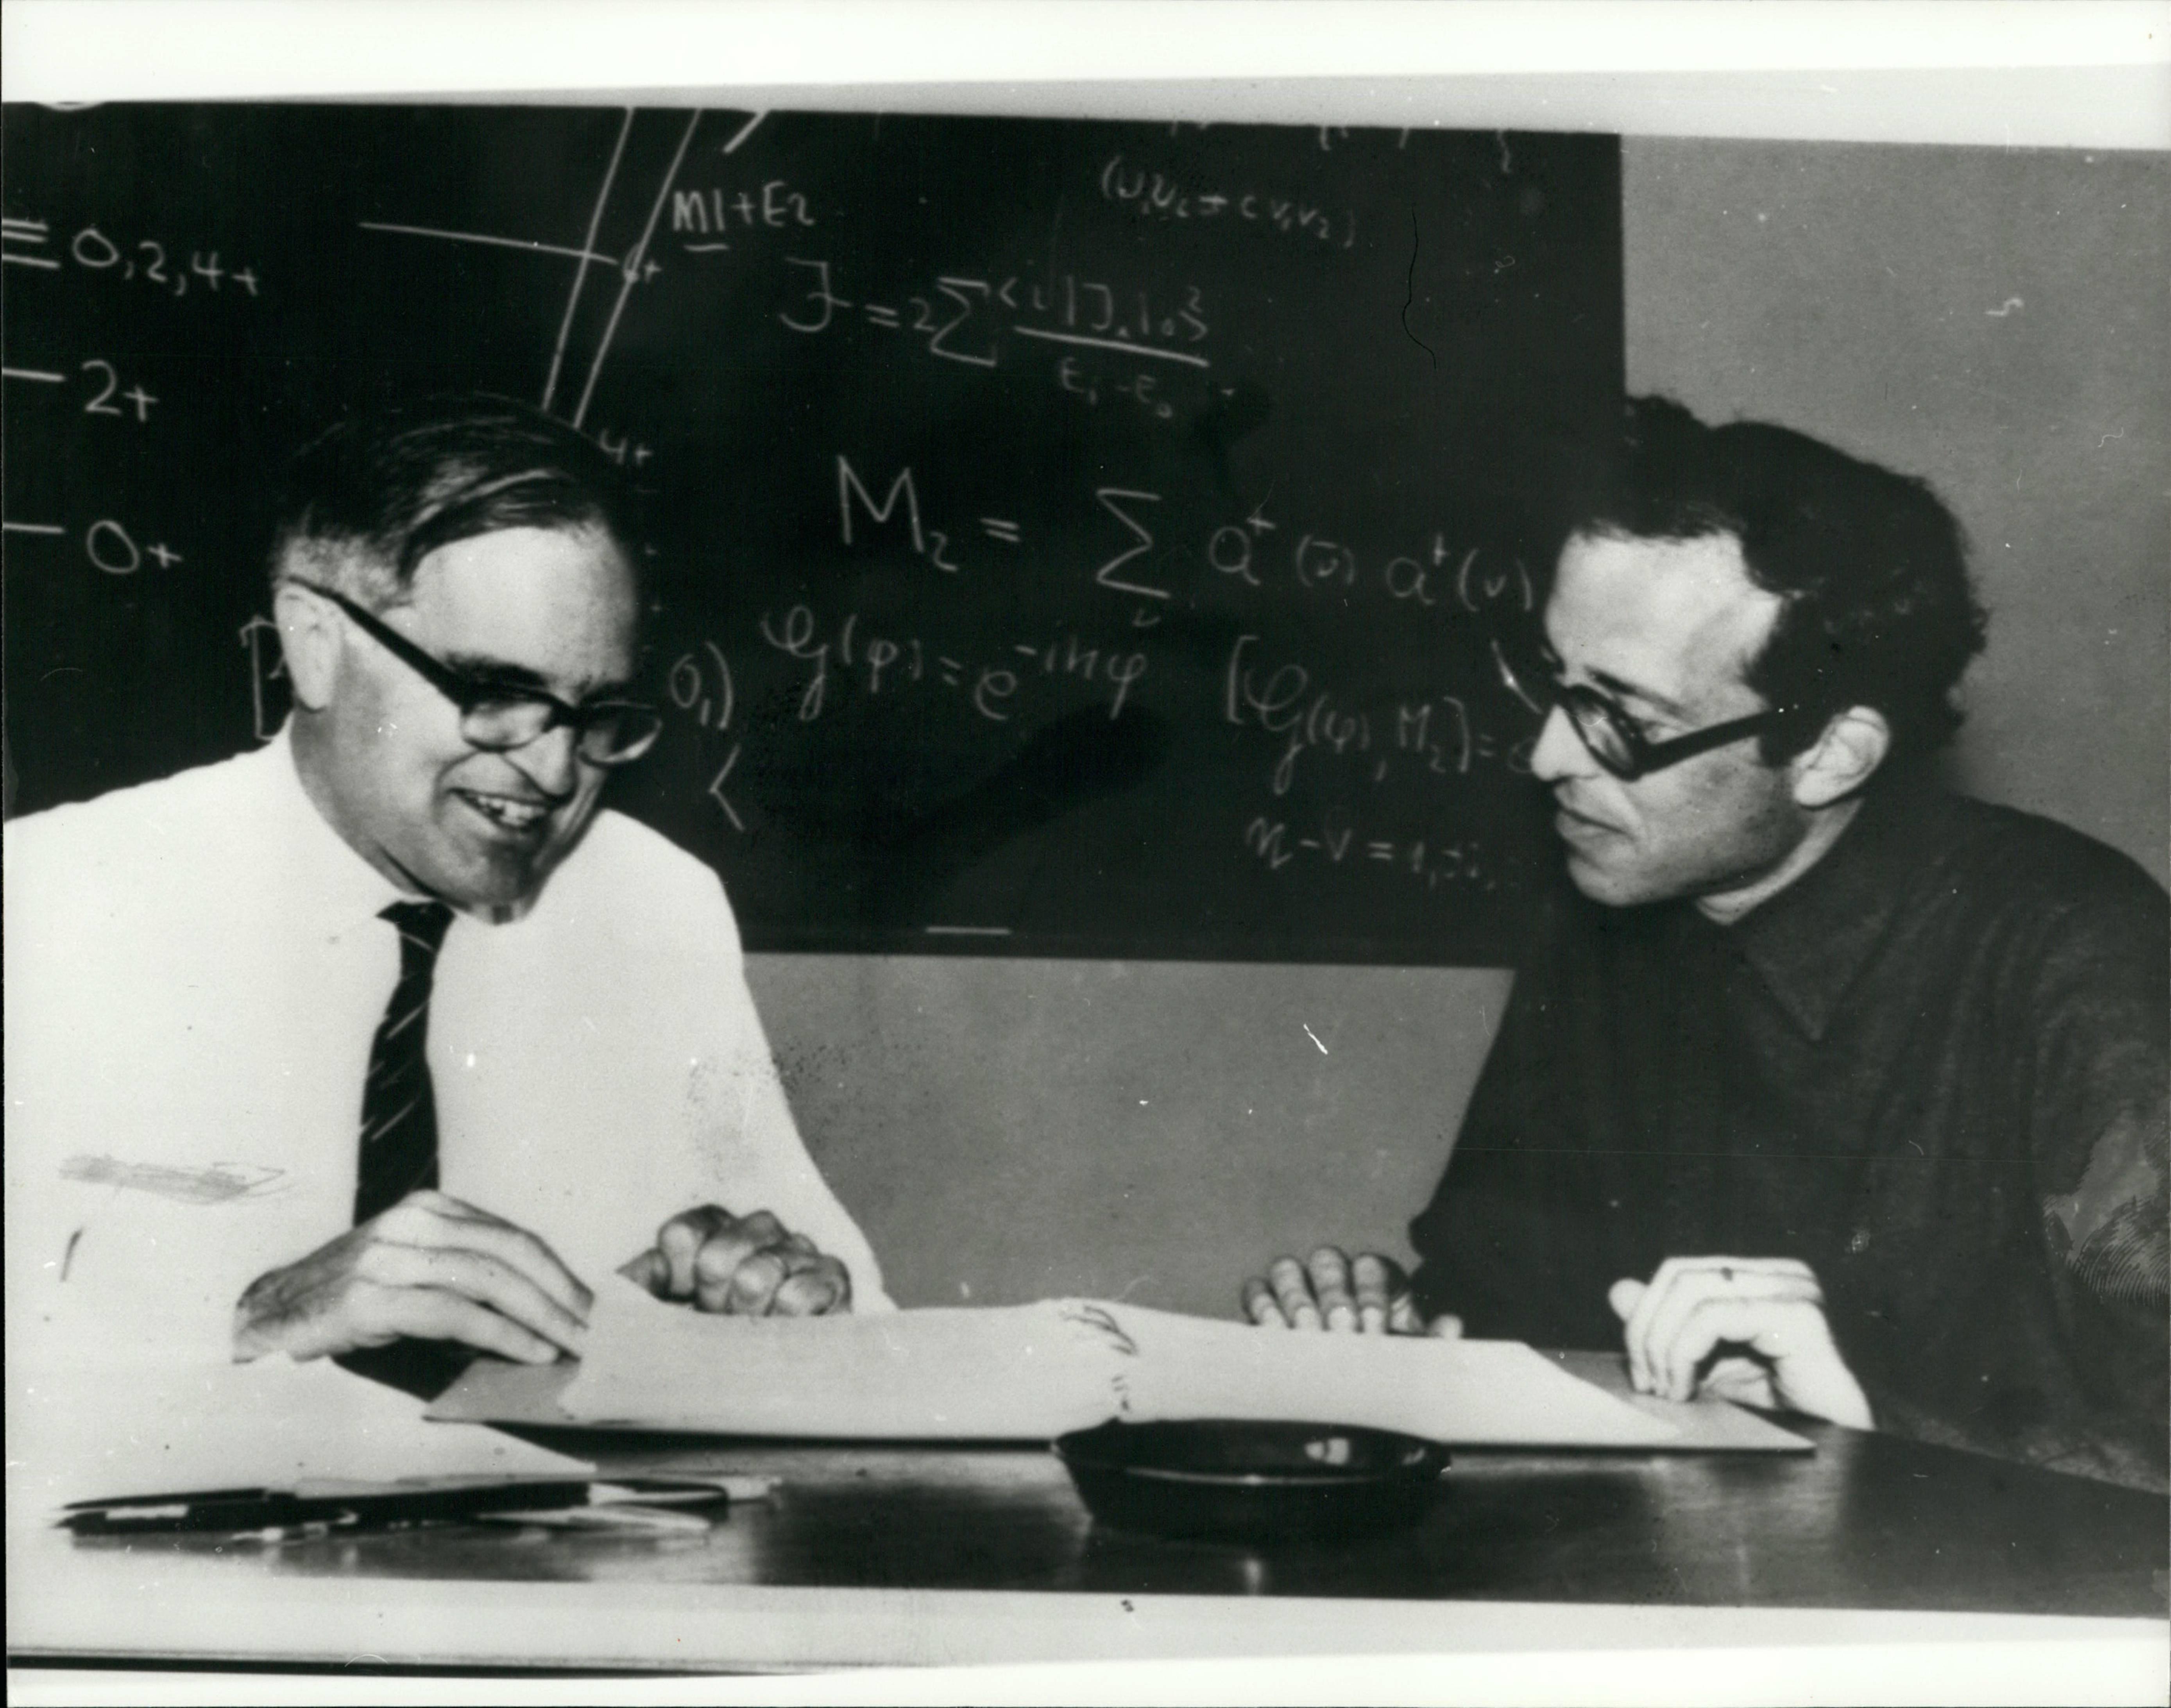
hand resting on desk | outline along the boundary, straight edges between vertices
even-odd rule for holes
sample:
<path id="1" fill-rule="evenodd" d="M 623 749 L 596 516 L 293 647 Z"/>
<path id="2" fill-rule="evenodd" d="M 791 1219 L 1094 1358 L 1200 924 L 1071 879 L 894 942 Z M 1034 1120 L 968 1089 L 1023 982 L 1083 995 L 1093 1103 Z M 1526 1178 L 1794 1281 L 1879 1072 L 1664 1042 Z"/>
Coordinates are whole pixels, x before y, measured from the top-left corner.
<path id="1" fill-rule="evenodd" d="M 497 1217 L 437 1191 L 419 1191 L 292 1264 L 265 1272 L 248 1287 L 236 1308 L 233 1347 L 239 1363 L 281 1351 L 300 1361 L 382 1346 L 405 1337 L 453 1341 L 518 1362 L 542 1364 L 581 1351 L 592 1293 L 539 1238 Z M 742 1218 L 711 1204 L 686 1211 L 661 1226 L 655 1246 L 630 1260 L 619 1272 L 660 1298 L 687 1301 L 701 1311 L 746 1314 L 812 1315 L 850 1310 L 850 1280 L 846 1266 L 762 1210 Z"/>
<path id="2" fill-rule="evenodd" d="M 1790 1409 L 1861 1429 L 1873 1427 L 1868 1401 L 1838 1352 L 1824 1314 L 1822 1291 L 1809 1266 L 1793 1258 L 1668 1258 L 1648 1282 L 1624 1277 L 1609 1290 L 1609 1304 L 1622 1320 L 1632 1383 L 1638 1391 L 1686 1401 L 1702 1388 L 1753 1405 Z M 1303 1261 L 1284 1256 L 1241 1289 L 1245 1314 L 1258 1325 L 1334 1331 L 1460 1336 L 1462 1322 L 1450 1314 L 1424 1321 L 1401 1266 L 1380 1254 L 1365 1253 L 1351 1261 L 1337 1247 L 1322 1245 Z"/>
<path id="3" fill-rule="evenodd" d="M 619 1272 L 658 1298 L 686 1302 L 702 1312 L 748 1315 L 806 1316 L 850 1312 L 851 1306 L 850 1278 L 844 1263 L 823 1253 L 804 1236 L 790 1231 L 767 1209 L 741 1218 L 713 1204 L 683 1212 L 659 1228 L 656 1245 L 620 1266 Z"/>
<path id="4" fill-rule="evenodd" d="M 1609 1288 L 1609 1304 L 1622 1320 L 1632 1383 L 1638 1390 L 1674 1400 L 1689 1400 L 1702 1388 L 1749 1405 L 1787 1408 L 1863 1430 L 1874 1427 L 1868 1399 L 1840 1356 L 1825 1315 L 1821 1288 L 1809 1266 L 1793 1258 L 1667 1258 L 1648 1282 L 1624 1277 Z"/>
<path id="5" fill-rule="evenodd" d="M 1253 1277 L 1244 1284 L 1241 1297 L 1245 1314 L 1257 1325 L 1334 1331 L 1459 1336 L 1462 1325 L 1458 1318 L 1444 1314 L 1428 1324 L 1418 1313 L 1407 1276 L 1395 1261 L 1375 1253 L 1364 1253 L 1352 1260 L 1335 1246 L 1321 1245 L 1303 1262 L 1286 1256 L 1273 1261 L 1266 1277 Z"/>
<path id="6" fill-rule="evenodd" d="M 437 1191 L 421 1190 L 291 1265 L 267 1272 L 248 1286 L 236 1307 L 233 1346 L 237 1363 L 280 1351 L 300 1361 L 383 1346 L 404 1337 L 456 1341 L 524 1363 L 544 1363 L 581 1349 L 592 1293 L 540 1239 L 485 1211 Z"/>

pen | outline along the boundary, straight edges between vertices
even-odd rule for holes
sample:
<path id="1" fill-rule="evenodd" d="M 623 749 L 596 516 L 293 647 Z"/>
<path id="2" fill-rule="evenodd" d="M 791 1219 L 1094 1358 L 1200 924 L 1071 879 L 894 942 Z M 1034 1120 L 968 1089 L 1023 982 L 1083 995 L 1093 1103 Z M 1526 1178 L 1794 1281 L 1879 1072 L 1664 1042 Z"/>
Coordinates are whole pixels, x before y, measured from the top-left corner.
<path id="1" fill-rule="evenodd" d="M 384 1529 L 417 1523 L 469 1521 L 498 1512 L 535 1512 L 634 1502 L 650 1507 L 728 1502 L 732 1491 L 715 1480 L 583 1477 L 481 1481 L 456 1478 L 442 1483 L 304 1485 L 296 1489 L 242 1488 L 160 1493 L 74 1502 L 63 1508 L 59 1523 L 78 1535 L 197 1532 L 261 1534 L 282 1539 L 301 1534 Z"/>

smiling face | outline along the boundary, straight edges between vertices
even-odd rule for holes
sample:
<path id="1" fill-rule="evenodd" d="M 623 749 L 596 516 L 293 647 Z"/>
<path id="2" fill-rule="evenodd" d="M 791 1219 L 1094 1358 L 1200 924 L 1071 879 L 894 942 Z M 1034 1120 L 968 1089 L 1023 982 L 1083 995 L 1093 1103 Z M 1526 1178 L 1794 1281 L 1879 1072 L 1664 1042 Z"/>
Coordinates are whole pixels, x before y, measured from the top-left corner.
<path id="1" fill-rule="evenodd" d="M 394 883 L 473 911 L 516 907 L 531 899 L 592 819 L 608 772 L 576 752 L 573 731 L 561 725 L 517 749 L 480 750 L 463 736 L 459 708 L 321 598 L 293 591 L 287 597 L 309 604 L 287 641 L 303 717 L 296 731 L 297 763 L 313 800 L 347 842 Z M 542 690 L 571 705 L 622 691 L 635 667 L 638 602 L 634 576 L 617 547 L 603 533 L 519 527 L 463 539 L 432 552 L 415 570 L 409 602 L 380 613 L 383 621 L 453 670 L 482 680 Z"/>
<path id="2" fill-rule="evenodd" d="M 1618 701 L 1653 740 L 1662 740 L 1765 709 L 1743 675 L 1772 633 L 1782 601 L 1750 581 L 1738 542 L 1729 534 L 1675 541 L 1579 533 L 1564 548 L 1544 625 L 1566 681 L 1600 690 Z M 1792 767 L 1766 765 L 1752 736 L 1627 782 L 1597 764 L 1561 709 L 1550 713 L 1533 757 L 1533 771 L 1552 788 L 1571 879 L 1586 896 L 1612 906 L 1693 897 L 1713 917 L 1732 918 L 1796 876 L 1813 817 L 1795 799 Z"/>

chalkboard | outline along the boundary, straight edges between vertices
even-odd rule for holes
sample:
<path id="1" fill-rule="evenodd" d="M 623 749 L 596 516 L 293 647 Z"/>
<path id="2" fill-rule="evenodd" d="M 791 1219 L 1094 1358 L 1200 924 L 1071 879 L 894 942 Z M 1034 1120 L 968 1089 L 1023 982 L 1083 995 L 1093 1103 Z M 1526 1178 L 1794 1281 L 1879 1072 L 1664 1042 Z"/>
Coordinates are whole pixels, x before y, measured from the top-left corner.
<path id="1" fill-rule="evenodd" d="M 273 476 L 294 445 L 361 399 L 477 387 L 537 401 L 598 440 L 651 493 L 663 605 L 652 667 L 667 736 L 612 796 L 722 873 L 753 949 L 1453 963 L 1500 961 L 1552 856 L 1526 767 L 1533 718 L 1496 685 L 1491 639 L 1539 597 L 1548 460 L 1618 402 L 1622 374 L 1618 144 L 1601 137 L 652 109 L 263 104 L 6 112 L 6 694 L 14 811 L 31 810 L 236 752 L 274 730 L 284 708 L 261 563 Z"/>

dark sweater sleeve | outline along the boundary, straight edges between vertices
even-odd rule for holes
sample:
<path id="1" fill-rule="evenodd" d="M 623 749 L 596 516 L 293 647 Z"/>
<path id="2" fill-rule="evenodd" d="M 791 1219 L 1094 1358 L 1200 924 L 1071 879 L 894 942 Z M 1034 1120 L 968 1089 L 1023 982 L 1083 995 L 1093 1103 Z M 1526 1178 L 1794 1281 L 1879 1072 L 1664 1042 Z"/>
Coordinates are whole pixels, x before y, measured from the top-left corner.
<path id="1" fill-rule="evenodd" d="M 2171 1136 L 2171 925 L 2164 892 L 2136 872 L 2130 882 L 2114 882 L 2052 920 L 2033 960 L 2027 1013 L 2031 1037 L 2030 1150 L 2041 1213 L 2042 1256 L 2078 1384 L 2093 1407 L 2069 1449 L 2076 1469 L 2164 1487 L 2171 1432 L 2171 1201 L 2166 1138 Z"/>
<path id="2" fill-rule="evenodd" d="M 1567 1114 L 1578 1101 L 1565 1088 L 1576 1052 L 1568 1035 L 1591 1015 L 1574 998 L 1575 956 L 1558 909 L 1547 917 L 1511 989 L 1509 1003 L 1467 1108 L 1446 1169 L 1431 1201 L 1410 1224 L 1410 1238 L 1420 1261 L 1414 1292 L 1427 1316 L 1453 1311 L 1472 1336 L 1520 1340 L 1548 1347 L 1608 1347 L 1618 1343 L 1619 1328 L 1605 1304 L 1605 1249 L 1584 1135 Z"/>
<path id="3" fill-rule="evenodd" d="M 1866 1309 L 1878 1294 L 1841 1271 L 1827 1282 L 1841 1348 L 1864 1385 L 1883 1429 L 2129 1485 L 2163 1490 L 2171 1438 L 2171 1306 L 2167 1306 L 2167 1064 L 2171 1022 L 2165 971 L 2171 943 L 2164 891 L 2110 850 L 2068 837 L 1991 869 L 2010 906 L 1982 919 L 1979 934 L 1997 966 L 1983 984 L 1987 1044 L 1977 1069 L 1995 1081 L 1988 1101 L 2009 1115 L 2011 1141 L 1995 1147 L 2000 1167 L 1958 1153 L 1989 1186 L 1954 1208 L 2003 1230 L 1987 1240 L 1973 1228 L 1925 1224 L 1900 1267 L 1883 1270 L 1889 1314 Z M 2012 1213 L 1990 1223 L 2002 1198 Z"/>

